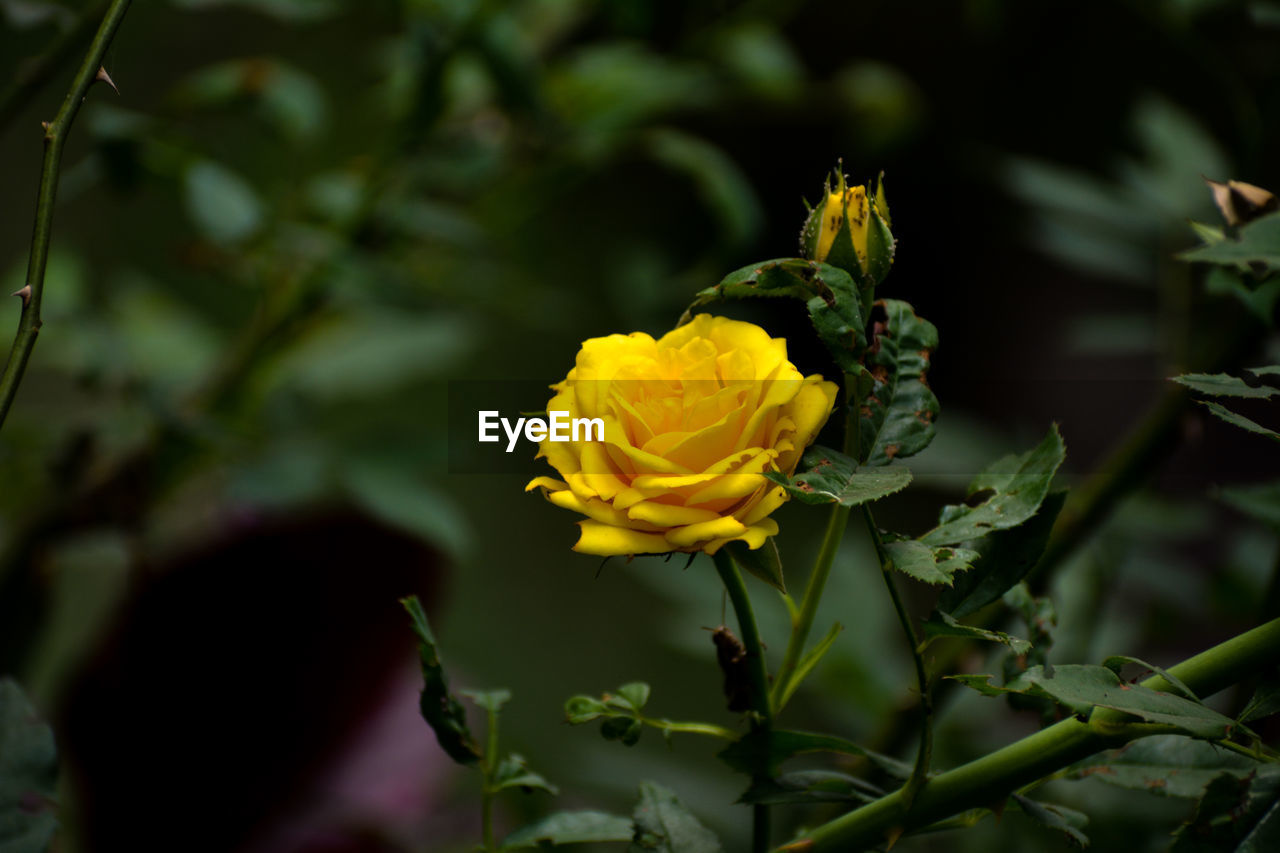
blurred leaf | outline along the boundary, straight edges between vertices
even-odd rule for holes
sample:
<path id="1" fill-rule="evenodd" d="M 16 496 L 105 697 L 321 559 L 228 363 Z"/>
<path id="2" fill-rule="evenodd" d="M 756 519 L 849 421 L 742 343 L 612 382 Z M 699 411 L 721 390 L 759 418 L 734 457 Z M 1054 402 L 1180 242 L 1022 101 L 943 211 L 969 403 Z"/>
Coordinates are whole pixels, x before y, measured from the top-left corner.
<path id="1" fill-rule="evenodd" d="M 881 300 L 875 304 L 884 310 L 886 316 L 883 324 L 877 323 L 865 357 L 865 364 L 874 382 L 870 391 L 863 399 L 859 419 L 862 453 L 870 466 L 887 465 L 892 459 L 910 456 L 923 450 L 933 439 L 940 404 L 925 380 L 931 354 L 938 344 L 937 331 L 933 324 L 918 317 L 908 303 L 898 300 Z"/>
<path id="2" fill-rule="evenodd" d="M 873 784 L 841 772 L 822 770 L 810 770 L 783 774 L 775 779 L 756 779 L 738 801 L 742 803 L 770 805 L 800 803 L 844 802 L 872 802 L 884 793 Z"/>
<path id="3" fill-rule="evenodd" d="M 1087 665 L 1053 666 L 1051 673 L 1043 666 L 1032 667 L 1004 687 L 990 684 L 991 675 L 959 675 L 948 676 L 988 696 L 1014 693 L 1050 699 L 1067 707 L 1076 714 L 1087 715 L 1095 708 L 1106 708 L 1135 716 L 1147 722 L 1173 726 L 1192 736 L 1208 739 L 1223 739 L 1239 728 L 1235 721 L 1197 702 L 1137 684 L 1125 684 L 1107 667 Z"/>
<path id="4" fill-rule="evenodd" d="M 239 7 L 266 15 L 288 23 L 300 23 L 324 20 L 333 16 L 341 10 L 341 4 L 335 0 L 170 0 L 171 4 L 181 9 L 193 11 L 200 11 L 230 7 Z"/>
<path id="5" fill-rule="evenodd" d="M 606 719 L 601 726 L 601 735 L 606 740 L 616 740 L 629 747 L 637 743 L 642 733 L 642 723 L 636 718 L 624 716 L 616 716 Z"/>
<path id="6" fill-rule="evenodd" d="M 135 379 L 140 378 L 156 385 L 187 387 L 203 376 L 214 362 L 222 343 L 200 315 L 176 300 L 157 283 L 125 275 L 116 279 L 109 311 L 115 327 L 112 351 L 86 353 L 98 359 L 97 368 L 124 367 Z"/>
<path id="7" fill-rule="evenodd" d="M 722 849 L 714 834 L 703 826 L 680 802 L 673 792 L 655 783 L 643 782 L 640 786 L 640 799 L 633 814 L 635 833 L 630 849 L 631 853 L 719 853 Z"/>
<path id="8" fill-rule="evenodd" d="M 750 94 L 766 100 L 782 101 L 798 95 L 806 71 L 792 47 L 776 29 L 758 21 L 742 20 L 723 28 L 716 34 L 714 49 L 717 57 L 724 66 Z"/>
<path id="9" fill-rule="evenodd" d="M 1067 318 L 1067 346 L 1077 352 L 1090 355 L 1124 355 L 1149 353 L 1157 350 L 1159 339 L 1156 319 L 1149 313 L 1118 314 L 1106 313 Z"/>
<path id="10" fill-rule="evenodd" d="M 1215 416 L 1228 423 L 1254 433 L 1280 441 L 1280 434 L 1270 429 L 1265 427 L 1250 419 L 1229 410 L 1215 402 L 1207 401 L 1199 401 Z"/>
<path id="11" fill-rule="evenodd" d="M 1273 271 L 1280 270 L 1280 211 L 1262 217 L 1239 228 L 1235 237 L 1182 252 L 1177 256 L 1185 261 L 1210 263 L 1229 266 L 1259 265 Z"/>
<path id="12" fill-rule="evenodd" d="M 602 812 L 586 810 L 555 812 L 511 833 L 501 842 L 499 850 L 503 852 L 535 848 L 545 845 L 555 846 L 594 842 L 616 842 L 631 841 L 636 830 L 631 819 Z"/>
<path id="13" fill-rule="evenodd" d="M 1178 735 L 1156 735 L 1136 740 L 1118 749 L 1100 753 L 1075 764 L 1067 770 L 1067 779 L 1095 779 L 1114 786 L 1172 797 L 1192 799 L 1202 796 L 1207 785 L 1223 772 L 1239 777 L 1245 777 L 1257 771 L 1261 765 L 1256 761 L 1207 742 Z"/>
<path id="14" fill-rule="evenodd" d="M 802 656 L 796 666 L 789 680 L 779 696 L 779 708 L 785 706 L 795 691 L 809 674 L 817 665 L 834 644 L 843 628 L 841 624 L 835 622 L 823 638 Z"/>
<path id="15" fill-rule="evenodd" d="M 916 540 L 885 542 L 885 550 L 892 562 L 892 568 L 925 583 L 951 586 L 955 573 L 968 570 L 978 556 L 977 552 L 952 546 L 932 547 Z"/>
<path id="16" fill-rule="evenodd" d="M 1026 640 L 999 631 L 962 624 L 947 612 L 935 611 L 923 625 L 924 635 L 928 641 L 938 637 L 957 637 L 990 641 L 1006 645 L 1016 654 L 1024 654 L 1032 648 L 1032 644 Z"/>
<path id="17" fill-rule="evenodd" d="M 924 117 L 927 102 L 920 90 L 907 74 L 893 65 L 884 62 L 861 60 L 839 71 L 833 79 L 834 90 L 849 124 L 856 129 L 858 144 L 872 154 L 906 143 L 909 136 L 915 132 Z"/>
<path id="18" fill-rule="evenodd" d="M 524 756 L 514 753 L 502 759 L 495 771 L 492 790 L 497 791 L 512 788 L 522 788 L 528 793 L 535 789 L 544 791 L 553 795 L 558 794 L 558 788 L 547 781 L 544 777 L 530 769 Z"/>
<path id="19" fill-rule="evenodd" d="M 1077 811 L 1058 805 L 1036 801 L 1015 792 L 1012 797 L 1023 813 L 1041 825 L 1063 835 L 1078 847 L 1084 848 L 1089 846 L 1088 839 L 1081 830 L 1088 822 L 1088 817 Z"/>
<path id="20" fill-rule="evenodd" d="M 499 713 L 501 709 L 511 698 L 511 691 L 504 689 L 486 691 L 470 690 L 458 690 L 459 694 L 470 700 L 478 707 L 490 713 L 495 714 Z"/>
<path id="21" fill-rule="evenodd" d="M 192 221 L 207 239 L 221 245 L 232 245 L 242 242 L 255 234 L 261 226 L 264 216 L 262 205 L 251 185 L 242 177 L 224 166 L 204 159 L 191 165 L 185 173 L 184 184 L 186 210 Z"/>
<path id="22" fill-rule="evenodd" d="M 324 90 L 312 75 L 276 58 L 254 58 L 228 61 L 205 67 L 190 75 L 175 86 L 171 98 L 177 106 L 187 109 L 228 108 L 239 102 L 253 102 L 261 118 L 286 136 L 296 141 L 305 141 L 315 136 L 327 123 L 329 108 Z"/>
<path id="23" fill-rule="evenodd" d="M 978 555 L 971 569 L 956 578 L 953 586 L 941 592 L 937 606 L 958 618 L 963 618 L 1000 599 L 1005 592 L 1024 579 L 1037 564 L 1047 544 L 1057 518 L 1065 502 L 1067 494 L 1065 490 L 1049 493 L 1032 518 L 1012 529 L 995 531 L 979 541 L 976 548 Z"/>
<path id="24" fill-rule="evenodd" d="M 1260 719 L 1280 713 L 1280 671 L 1274 669 L 1263 677 L 1253 695 L 1239 716 L 1240 722 L 1248 722 L 1256 719 Z"/>
<path id="25" fill-rule="evenodd" d="M 1212 266 L 1208 271 L 1204 280 L 1206 291 L 1210 294 L 1233 297 L 1243 304 L 1252 314 L 1269 327 L 1274 325 L 1276 304 L 1280 301 L 1280 277 L 1273 277 L 1251 287 L 1245 283 L 1243 275 L 1238 270 L 1223 266 Z"/>
<path id="26" fill-rule="evenodd" d="M 456 560 L 462 558 L 470 552 L 474 538 L 470 523 L 450 496 L 422 481 L 411 472 L 378 465 L 353 463 L 344 468 L 342 484 L 359 505 L 384 522 L 422 538 L 426 542 L 441 549 Z"/>
<path id="27" fill-rule="evenodd" d="M 578 695 L 567 700 L 564 708 L 567 722 L 573 725 L 587 723 L 607 714 L 608 710 L 604 703 L 592 697 L 584 695 Z"/>
<path id="28" fill-rule="evenodd" d="M 975 478 L 969 486 L 965 504 L 944 507 L 939 526 L 919 537 L 920 542 L 933 545 L 953 544 L 979 538 L 993 531 L 1014 527 L 1034 516 L 1048 492 L 1055 473 L 1065 457 L 1065 447 L 1055 423 L 1045 439 L 1035 448 L 1025 454 L 1008 456 L 994 463 Z"/>
<path id="29" fill-rule="evenodd" d="M 1280 393 L 1280 388 L 1266 385 L 1251 385 L 1241 378 L 1221 373 L 1217 374 L 1188 374 L 1172 377 L 1173 381 L 1200 393 L 1215 396 L 1223 396 L 1247 398 L 1269 398 Z"/>
<path id="30" fill-rule="evenodd" d="M 75 22 L 75 14 L 63 5 L 45 0 L 0 0 L 0 9 L 4 14 L 4 18 L 10 26 L 16 30 L 30 29 L 48 23 L 54 23 L 63 28 Z"/>
<path id="31" fill-rule="evenodd" d="M 786 593 L 785 580 L 782 570 L 780 556 L 775 539 L 770 536 L 761 547 L 756 549 L 749 548 L 746 543 L 740 540 L 731 542 L 725 546 L 735 561 L 740 567 L 781 592 Z"/>
<path id="32" fill-rule="evenodd" d="M 855 460 L 839 452 L 820 446 L 813 446 L 805 452 L 800 466 L 805 470 L 791 479 L 780 472 L 771 471 L 764 474 L 768 479 L 785 487 L 789 495 L 806 504 L 838 504 L 851 507 L 873 501 L 899 491 L 909 484 L 912 478 L 911 470 L 903 466 L 867 467 L 859 468 Z"/>
<path id="33" fill-rule="evenodd" d="M 432 728 L 443 750 L 457 763 L 467 765 L 477 764 L 481 756 L 480 748 L 467 726 L 465 710 L 459 700 L 449 691 L 447 678 L 440 662 L 435 640 L 417 596 L 411 596 L 400 600 L 411 618 L 414 631 L 418 638 L 421 668 L 425 683 L 421 694 L 420 709 L 423 717 Z"/>
<path id="34" fill-rule="evenodd" d="M 0 848 L 6 853 L 45 853 L 57 828 L 55 812 L 58 767 L 54 736 L 49 726 L 40 720 L 18 684 L 10 678 L 0 678 Z"/>
<path id="35" fill-rule="evenodd" d="M 747 266 L 729 274 L 717 285 L 700 291 L 686 311 L 681 323 L 690 320 L 697 309 L 716 302 L 759 297 L 783 297 L 804 300 L 818 336 L 839 367 L 847 373 L 859 372 L 858 359 L 866 343 L 858 289 L 847 273 L 832 266 L 802 259 L 791 258 L 771 260 Z"/>
<path id="36" fill-rule="evenodd" d="M 703 202 L 716 219 L 729 247 L 745 246 L 758 234 L 764 219 L 764 213 L 750 181 L 728 154 L 719 147 L 701 138 L 673 129 L 661 128 L 650 131 L 647 137 L 649 151 L 654 160 L 670 169 L 685 174 L 695 186 Z"/>
<path id="37" fill-rule="evenodd" d="M 756 729 L 720 751 L 717 756 L 735 771 L 754 777 L 776 777 L 781 763 L 797 755 L 818 752 L 833 753 L 865 758 L 882 770 L 897 778 L 908 778 L 911 767 L 895 759 L 868 750 L 850 741 L 838 737 L 797 731 Z"/>
<path id="38" fill-rule="evenodd" d="M 1209 783 L 1192 819 L 1176 831 L 1170 853 L 1266 853 L 1280 848 L 1280 774 L 1274 766 L 1270 766 L 1242 779 L 1227 773 L 1218 776 Z"/>
<path id="39" fill-rule="evenodd" d="M 630 682 L 618 688 L 616 698 L 624 700 L 629 708 L 636 711 L 642 710 L 647 703 L 651 694 L 650 686 L 643 682 Z"/>

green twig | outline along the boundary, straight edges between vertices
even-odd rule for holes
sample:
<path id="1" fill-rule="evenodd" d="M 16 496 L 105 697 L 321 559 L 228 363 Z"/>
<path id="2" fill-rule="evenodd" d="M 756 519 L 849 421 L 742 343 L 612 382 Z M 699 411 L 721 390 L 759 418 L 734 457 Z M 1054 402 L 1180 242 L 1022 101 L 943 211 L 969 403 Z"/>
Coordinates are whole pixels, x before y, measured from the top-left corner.
<path id="1" fill-rule="evenodd" d="M 494 779 L 498 763 L 499 723 L 499 712 L 492 707 L 487 709 L 487 724 L 486 745 L 482 762 L 483 781 L 481 811 L 483 849 L 488 852 L 495 851 L 492 822 L 493 799 L 496 792 Z"/>
<path id="2" fill-rule="evenodd" d="M 716 569 L 727 592 L 737 618 L 742 641 L 746 652 L 751 693 L 751 706 L 754 714 L 753 729 L 767 731 L 773 722 L 763 648 L 756 625 L 752 607 L 740 573 L 726 549 L 721 548 L 712 556 Z M 769 806 L 757 803 L 753 808 L 753 853 L 763 853 L 769 849 L 770 821 Z"/>
<path id="3" fill-rule="evenodd" d="M 13 402 L 41 326 L 40 310 L 63 147 L 71 126 L 90 88 L 99 77 L 104 56 L 130 4 L 130 0 L 113 0 L 107 11 L 61 107 L 53 120 L 44 125 L 44 153 L 27 274 L 24 287 L 15 294 L 22 298 L 23 304 L 16 336 L 0 381 L 0 425 L 2 425 Z"/>
<path id="4" fill-rule="evenodd" d="M 1095 708 L 1088 723 L 1072 717 L 960 767 L 934 776 L 910 804 L 903 790 L 896 791 L 821 826 L 782 850 L 811 852 L 860 850 L 880 844 L 887 838 L 928 825 L 971 808 L 996 807 L 1008 794 L 1089 755 L 1154 732 L 1139 726 L 1128 726 L 1121 712 Z M 1207 697 L 1251 675 L 1254 671 L 1280 663 L 1280 618 L 1229 640 L 1168 669 L 1169 673 L 1189 686 L 1198 695 Z M 1157 674 L 1142 682 L 1143 686 L 1157 690 L 1171 690 L 1174 686 Z"/>
<path id="5" fill-rule="evenodd" d="M 932 725 L 933 709 L 930 682 L 923 655 L 925 645 L 921 641 L 894 582 L 892 561 L 886 551 L 869 506 L 863 505 L 862 512 L 870 538 L 874 546 L 885 584 L 894 605 L 899 621 L 909 645 L 914 665 L 920 699 L 919 741 L 916 758 L 911 774 L 902 790 L 903 801 L 908 808 L 927 781 L 932 754 L 933 729 Z"/>
<path id="6" fill-rule="evenodd" d="M 22 62 L 0 95 L 0 133 L 19 114 L 29 101 L 61 67 L 93 30 L 95 23 L 101 19 L 109 0 L 96 0 L 89 9 L 81 13 L 74 23 L 57 36 L 50 47 L 42 54 Z"/>

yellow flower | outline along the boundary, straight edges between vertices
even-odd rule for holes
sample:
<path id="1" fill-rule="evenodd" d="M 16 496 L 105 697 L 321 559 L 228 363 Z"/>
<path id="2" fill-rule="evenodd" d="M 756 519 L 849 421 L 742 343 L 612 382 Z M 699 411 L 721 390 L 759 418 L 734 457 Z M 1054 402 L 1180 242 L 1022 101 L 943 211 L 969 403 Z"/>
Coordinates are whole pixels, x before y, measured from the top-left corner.
<path id="1" fill-rule="evenodd" d="M 778 470 L 790 475 L 832 410 L 838 387 L 816 375 L 805 377 L 787 360 L 786 342 L 749 323 L 703 314 L 656 340 L 643 332 L 585 340 L 566 379 L 554 386 L 547 412 L 567 412 L 571 418 L 599 418 L 603 423 L 603 440 L 541 441 L 538 457 L 546 459 L 564 478 L 536 477 L 525 489 L 540 488 L 552 503 L 585 515 L 575 551 L 603 556 L 672 552 L 714 552 L 730 541 L 741 540 L 754 550 L 778 530 L 769 515 L 786 500 L 785 491 L 762 476 L 765 471 Z"/>
<path id="2" fill-rule="evenodd" d="M 868 231 L 870 223 L 870 213 L 866 190 L 863 186 L 845 187 L 843 177 L 834 190 L 827 190 L 819 215 L 819 227 L 813 258 L 821 262 L 826 260 L 847 213 L 849 220 L 851 242 L 864 273 L 867 268 Z"/>

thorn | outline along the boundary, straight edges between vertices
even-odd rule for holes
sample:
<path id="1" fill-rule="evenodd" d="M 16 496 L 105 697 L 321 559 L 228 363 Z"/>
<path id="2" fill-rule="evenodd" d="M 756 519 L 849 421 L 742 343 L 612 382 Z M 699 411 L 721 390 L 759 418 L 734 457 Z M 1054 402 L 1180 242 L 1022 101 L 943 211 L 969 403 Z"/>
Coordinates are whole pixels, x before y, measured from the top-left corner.
<path id="1" fill-rule="evenodd" d="M 29 283 L 10 295 L 22 298 L 23 308 L 25 309 L 29 305 L 31 297 L 31 288 Z"/>
<path id="2" fill-rule="evenodd" d="M 598 567 L 594 577 L 595 579 L 599 578 L 605 566 L 609 561 L 612 557 L 607 555 L 601 562 Z"/>
<path id="3" fill-rule="evenodd" d="M 41 121 L 41 125 L 42 129 L 46 135 L 50 132 L 51 127 L 51 123 L 47 121 Z"/>
<path id="4" fill-rule="evenodd" d="M 101 65 L 95 77 L 95 81 L 104 82 L 110 86 L 116 93 L 118 95 L 120 94 L 118 88 L 104 67 Z"/>
<path id="5" fill-rule="evenodd" d="M 687 570 L 690 566 L 696 557 L 698 552 L 691 552 L 687 561 L 682 570 L 683 571 Z"/>

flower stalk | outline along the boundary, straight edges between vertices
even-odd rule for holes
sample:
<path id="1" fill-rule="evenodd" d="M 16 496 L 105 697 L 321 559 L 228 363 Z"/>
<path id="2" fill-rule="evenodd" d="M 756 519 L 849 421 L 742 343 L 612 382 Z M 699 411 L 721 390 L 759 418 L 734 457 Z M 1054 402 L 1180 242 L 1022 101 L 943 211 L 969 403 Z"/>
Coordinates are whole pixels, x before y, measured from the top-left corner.
<path id="1" fill-rule="evenodd" d="M 44 153 L 28 267 L 24 287 L 14 294 L 21 297 L 23 302 L 18 328 L 7 363 L 0 377 L 0 427 L 6 418 L 23 376 L 41 326 L 40 312 L 63 147 L 71 127 L 90 88 L 97 81 L 105 54 L 130 5 L 130 0 L 114 0 L 107 10 L 69 91 L 53 121 L 44 124 Z"/>

